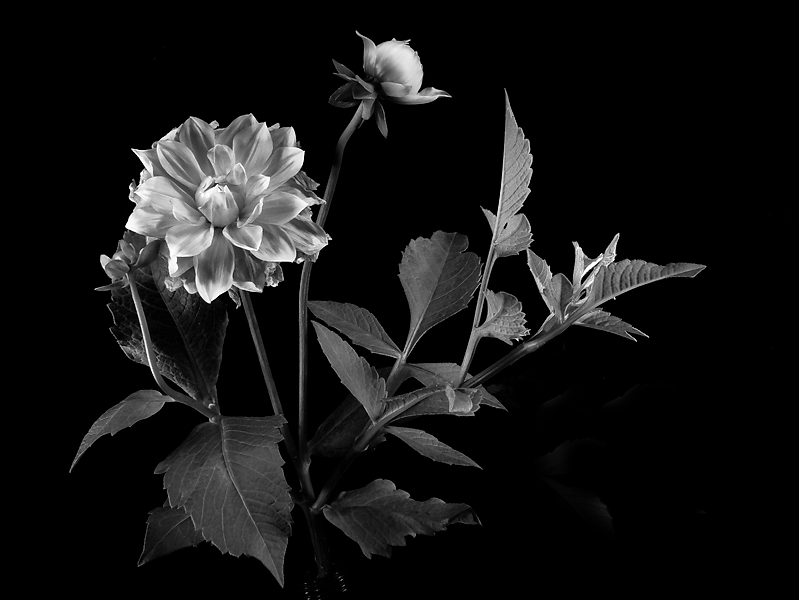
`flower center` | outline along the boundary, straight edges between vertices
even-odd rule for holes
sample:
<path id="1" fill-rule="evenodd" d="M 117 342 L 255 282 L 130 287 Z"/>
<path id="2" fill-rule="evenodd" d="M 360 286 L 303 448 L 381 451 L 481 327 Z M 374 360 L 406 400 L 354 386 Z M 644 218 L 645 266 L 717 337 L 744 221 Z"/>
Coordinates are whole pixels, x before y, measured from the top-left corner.
<path id="1" fill-rule="evenodd" d="M 239 207 L 232 192 L 227 185 L 220 185 L 208 176 L 198 188 L 195 197 L 198 209 L 215 227 L 224 227 L 234 222 L 239 214 Z"/>

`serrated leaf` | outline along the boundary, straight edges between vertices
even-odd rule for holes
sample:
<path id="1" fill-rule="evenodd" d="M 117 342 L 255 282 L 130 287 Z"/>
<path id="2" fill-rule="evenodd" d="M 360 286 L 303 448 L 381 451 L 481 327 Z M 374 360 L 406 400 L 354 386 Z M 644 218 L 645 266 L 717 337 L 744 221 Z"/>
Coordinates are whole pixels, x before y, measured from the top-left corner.
<path id="1" fill-rule="evenodd" d="M 357 354 L 347 342 L 333 332 L 317 322 L 313 322 L 321 346 L 328 360 L 342 382 L 347 388 L 364 407 L 370 418 L 374 421 L 378 418 L 383 408 L 381 401 L 386 397 L 385 380 L 379 376 L 375 368 Z"/>
<path id="2" fill-rule="evenodd" d="M 587 314 L 575 321 L 575 325 L 580 325 L 616 334 L 633 341 L 638 341 L 630 333 L 648 337 L 645 333 L 616 317 L 600 309 L 598 309 Z"/>
<path id="3" fill-rule="evenodd" d="M 326 301 L 308 301 L 308 307 L 315 316 L 347 336 L 351 339 L 353 343 L 363 347 L 374 353 L 396 358 L 401 355 L 401 351 L 388 335 L 375 317 L 367 310 L 352 304 Z"/>
<path id="4" fill-rule="evenodd" d="M 518 340 L 528 334 L 529 330 L 524 326 L 525 316 L 521 309 L 521 303 L 513 295 L 503 292 L 495 293 L 486 289 L 486 298 L 488 306 L 488 313 L 485 322 L 477 329 L 478 335 L 494 337 L 512 346 L 514 340 Z"/>
<path id="5" fill-rule="evenodd" d="M 465 504 L 448 504 L 436 498 L 421 502 L 412 500 L 407 492 L 397 489 L 391 481 L 378 479 L 361 489 L 341 493 L 336 501 L 323 508 L 325 518 L 359 544 L 364 555 L 369 559 L 374 554 L 390 557 L 392 546 L 405 546 L 405 536 L 418 534 L 431 535 L 454 523 L 481 524 L 472 508 Z"/>
<path id="6" fill-rule="evenodd" d="M 479 465 L 467 456 L 443 443 L 430 434 L 421 430 L 394 426 L 387 426 L 385 430 L 403 441 L 420 454 L 433 460 L 451 465 L 474 466 L 480 468 Z"/>
<path id="7" fill-rule="evenodd" d="M 228 318 L 222 299 L 207 304 L 198 294 L 189 294 L 183 287 L 170 292 L 165 283 L 169 273 L 164 255 L 160 257 L 145 268 L 135 270 L 137 289 L 141 298 L 155 352 L 157 365 L 162 374 L 184 390 L 192 398 L 206 402 L 217 402 L 216 384 L 221 363 L 222 351 Z M 107 305 L 112 312 L 114 323 L 111 332 L 128 357 L 138 363 L 148 365 L 138 319 L 129 288 L 111 291 L 112 302 Z"/>
<path id="8" fill-rule="evenodd" d="M 524 250 L 528 249 L 532 241 L 531 227 L 526 215 L 520 213 L 511 217 L 502 233 L 495 243 L 495 251 L 499 257 L 515 255 Z"/>
<path id="9" fill-rule="evenodd" d="M 547 322 L 554 315 L 558 323 L 562 323 L 565 317 L 564 310 L 573 297 L 571 282 L 560 272 L 553 277 L 547 263 L 527 248 L 528 264 L 539 291 L 550 312 Z"/>
<path id="10" fill-rule="evenodd" d="M 705 269 L 705 265 L 689 263 L 672 263 L 662 266 L 640 260 L 632 260 L 626 259 L 609 265 L 600 267 L 597 271 L 590 290 L 588 299 L 578 310 L 587 313 L 607 301 L 625 292 L 651 282 L 671 277 L 683 277 L 692 278 Z"/>
<path id="11" fill-rule="evenodd" d="M 505 98 L 505 126 L 503 152 L 503 170 L 497 216 L 494 222 L 494 246 L 500 245 L 500 240 L 505 240 L 505 246 L 499 254 L 503 256 L 516 253 L 526 248 L 525 238 L 529 233 L 529 223 L 526 218 L 518 218 L 512 222 L 513 217 L 517 215 L 529 193 L 529 184 L 532 174 L 531 166 L 533 158 L 530 152 L 529 140 L 525 139 L 522 129 L 517 126 L 506 91 Z M 527 240 L 526 245 L 532 240 Z M 526 223 L 526 233 L 524 229 Z"/>
<path id="12" fill-rule="evenodd" d="M 437 231 L 430 239 L 421 238 L 411 241 L 404 252 L 400 267 L 400 277 L 410 309 L 411 322 L 404 352 L 407 356 L 424 333 L 432 327 L 463 309 L 467 306 L 479 283 L 481 266 L 479 256 L 470 252 L 464 252 L 468 246 L 468 238 L 460 234 Z"/>
<path id="13" fill-rule="evenodd" d="M 149 513 L 143 551 L 139 559 L 138 566 L 142 566 L 150 561 L 183 548 L 195 546 L 204 540 L 202 534 L 194 528 L 191 517 L 181 508 L 172 508 L 167 505 L 163 507 L 156 508 Z"/>
<path id="14" fill-rule="evenodd" d="M 577 242 L 573 242 L 575 249 L 575 263 L 572 282 L 572 306 L 579 306 L 583 304 L 589 295 L 583 291 L 590 289 L 596 274 L 601 267 L 610 265 L 615 261 L 616 255 L 616 248 L 620 235 L 617 233 L 604 252 L 595 259 L 590 259 L 586 264 L 585 257 Z M 585 281 L 581 280 L 585 277 Z"/>
<path id="15" fill-rule="evenodd" d="M 121 430 L 131 426 L 137 422 L 152 416 L 162 408 L 165 402 L 173 402 L 172 398 L 153 390 L 141 390 L 130 395 L 124 400 L 106 411 L 92 426 L 81 442 L 79 449 L 70 467 L 70 473 L 78 460 L 93 443 L 102 436 L 107 434 L 114 435 Z"/>
<path id="16" fill-rule="evenodd" d="M 253 556 L 262 562 L 282 586 L 284 581 L 283 564 L 292 522 L 290 513 L 293 505 L 282 467 L 283 462 L 277 443 L 283 439 L 279 429 L 286 420 L 282 415 L 255 418 L 225 417 L 218 423 L 205 422 L 197 426 L 179 448 L 157 466 L 155 474 L 164 474 L 164 487 L 168 493 L 170 507 L 183 509 L 190 515 L 194 528 L 200 531 L 204 539 L 211 542 L 221 550 L 235 556 L 245 555 Z"/>

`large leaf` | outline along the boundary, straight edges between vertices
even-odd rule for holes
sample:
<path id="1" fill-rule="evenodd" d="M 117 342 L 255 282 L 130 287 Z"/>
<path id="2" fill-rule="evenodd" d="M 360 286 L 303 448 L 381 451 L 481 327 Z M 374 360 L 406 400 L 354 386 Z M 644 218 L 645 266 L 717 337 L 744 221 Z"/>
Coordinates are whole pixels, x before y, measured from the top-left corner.
<path id="1" fill-rule="evenodd" d="M 452 448 L 440 441 L 432 435 L 422 430 L 393 426 L 387 426 L 385 430 L 403 441 L 420 454 L 436 461 L 452 465 L 474 466 L 480 468 L 478 464 L 464 454 Z"/>
<path id="2" fill-rule="evenodd" d="M 493 215 L 489 210 L 483 209 L 492 227 L 492 238 L 497 256 L 507 256 L 516 254 L 528 248 L 532 240 L 529 223 L 525 215 L 517 215 L 530 191 L 529 184 L 532 174 L 531 166 L 533 158 L 530 152 L 530 144 L 518 126 L 510 106 L 509 100 L 506 92 L 505 124 L 503 154 L 503 168 L 497 217 Z"/>
<path id="3" fill-rule="evenodd" d="M 598 309 L 587 314 L 575 321 L 575 325 L 580 325 L 595 329 L 612 333 L 634 341 L 638 341 L 630 333 L 648 337 L 645 333 L 616 317 L 600 309 Z"/>
<path id="4" fill-rule="evenodd" d="M 322 508 L 326 518 L 349 537 L 358 543 L 365 556 L 370 559 L 373 554 L 390 557 L 392 546 L 405 546 L 405 536 L 419 534 L 432 535 L 454 523 L 481 524 L 472 508 L 465 504 L 448 504 L 436 498 L 421 502 L 412 500 L 407 492 L 397 489 L 391 481 L 378 479 L 361 489 L 341 493 L 335 502 Z"/>
<path id="5" fill-rule="evenodd" d="M 328 360 L 342 382 L 364 407 L 370 418 L 375 421 L 383 410 L 382 400 L 386 397 L 385 381 L 370 364 L 356 353 L 348 343 L 336 334 L 319 323 L 313 322 L 321 346 Z"/>
<path id="6" fill-rule="evenodd" d="M 314 315 L 350 338 L 354 344 L 360 345 L 374 353 L 394 357 L 399 357 L 401 352 L 385 331 L 376 318 L 367 310 L 352 304 L 335 302 L 312 301 L 307 304 Z"/>
<path id="7" fill-rule="evenodd" d="M 244 554 L 255 557 L 265 565 L 282 586 L 284 557 L 291 530 L 292 501 L 282 467 L 284 462 L 277 446 L 282 437 L 280 427 L 287 420 L 281 415 L 256 418 L 224 417 L 218 424 L 207 422 L 197 426 L 179 448 L 157 466 L 155 473 L 163 473 L 170 507 L 183 509 L 190 515 L 194 528 L 222 551 L 237 556 Z"/>
<path id="8" fill-rule="evenodd" d="M 521 303 L 513 295 L 503 292 L 495 293 L 486 289 L 486 298 L 488 306 L 488 312 L 485 322 L 476 330 L 480 336 L 488 336 L 497 338 L 512 346 L 514 340 L 519 340 L 530 332 L 525 326 L 525 315 L 521 308 Z"/>
<path id="9" fill-rule="evenodd" d="M 404 252 L 400 267 L 400 278 L 410 307 L 411 323 L 404 351 L 407 356 L 424 333 L 432 327 L 466 307 L 479 284 L 480 274 L 480 259 L 476 254 L 464 251 L 468 246 L 468 238 L 460 234 L 437 231 L 430 239 L 421 238 L 411 241 Z"/>
<path id="10" fill-rule="evenodd" d="M 160 372 L 194 398 L 206 402 L 217 402 L 216 384 L 221 363 L 223 342 L 228 319 L 222 298 L 208 304 L 197 294 L 190 294 L 182 287 L 173 291 L 166 286 L 168 267 L 164 255 L 160 257 L 147 267 L 135 270 L 137 288 L 142 301 Z M 112 291 L 112 303 L 107 304 L 112 313 L 115 326 L 110 330 L 129 359 L 148 365 L 139 323 L 130 291 L 128 287 Z"/>
<path id="11" fill-rule="evenodd" d="M 106 434 L 114 435 L 121 430 L 130 426 L 157 413 L 163 406 L 165 402 L 172 402 L 172 398 L 153 390 L 143 390 L 131 394 L 124 400 L 108 410 L 93 424 L 89 431 L 84 437 L 77 453 L 70 468 L 70 472 L 83 454 L 97 439 Z"/>
<path id="12" fill-rule="evenodd" d="M 632 260 L 626 259 L 606 266 L 602 266 L 595 275 L 589 294 L 588 300 L 582 305 L 580 312 L 587 313 L 607 301 L 625 292 L 651 282 L 671 277 L 683 277 L 692 278 L 705 269 L 705 265 L 689 263 L 670 263 L 664 266 L 646 262 L 642 260 Z"/>
<path id="13" fill-rule="evenodd" d="M 138 566 L 141 566 L 152 560 L 166 555 L 183 548 L 195 546 L 204 540 L 201 533 L 195 529 L 191 517 L 181 508 L 172 508 L 167 505 L 154 509 L 149 513 L 143 551 L 139 559 Z"/>

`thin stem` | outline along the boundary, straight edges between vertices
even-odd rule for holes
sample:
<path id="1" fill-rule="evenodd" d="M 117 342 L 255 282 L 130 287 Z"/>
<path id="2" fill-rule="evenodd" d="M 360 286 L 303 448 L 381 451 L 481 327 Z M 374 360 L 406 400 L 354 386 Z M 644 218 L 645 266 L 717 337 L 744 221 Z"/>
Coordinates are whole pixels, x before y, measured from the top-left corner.
<path id="1" fill-rule="evenodd" d="M 147 360 L 156 382 L 164 394 L 196 410 L 214 422 L 219 415 L 218 411 L 213 410 L 201 402 L 195 400 L 170 387 L 158 370 L 153 346 L 146 318 L 135 280 L 136 269 L 131 269 L 128 274 L 129 286 L 140 326 Z"/>
<path id="2" fill-rule="evenodd" d="M 299 294 L 299 378 L 298 401 L 298 433 L 299 457 L 305 470 L 308 462 L 307 449 L 307 405 L 308 371 L 308 333 L 307 306 L 311 271 L 313 263 L 307 258 L 303 264 Z M 330 209 L 341 167 L 344 150 L 349 139 L 362 120 L 363 103 L 358 108 L 338 141 L 330 173 L 323 197 L 325 201 L 317 217 L 316 222 L 319 226 L 323 227 Z"/>
<path id="3" fill-rule="evenodd" d="M 247 319 L 251 335 L 253 339 L 264 379 L 267 387 L 274 414 L 277 415 L 284 414 L 280 401 L 278 393 L 270 367 L 267 356 L 263 340 L 253 307 L 249 292 L 240 289 L 240 295 Z"/>

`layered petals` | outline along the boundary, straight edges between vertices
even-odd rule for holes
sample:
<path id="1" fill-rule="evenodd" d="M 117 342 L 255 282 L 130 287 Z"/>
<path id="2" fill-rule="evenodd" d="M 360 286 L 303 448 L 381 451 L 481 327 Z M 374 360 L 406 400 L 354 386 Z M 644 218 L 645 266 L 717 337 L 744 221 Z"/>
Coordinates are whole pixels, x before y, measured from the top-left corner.
<path id="1" fill-rule="evenodd" d="M 205 301 L 210 303 L 220 295 L 230 289 L 233 283 L 233 274 L 235 261 L 233 247 L 223 235 L 214 236 L 212 243 L 205 249 L 194 257 L 195 283 L 198 292 Z"/>
<path id="2" fill-rule="evenodd" d="M 211 302 L 233 285 L 248 291 L 262 291 L 265 285 L 275 286 L 283 277 L 279 263 L 297 261 L 316 253 L 329 242 L 329 236 L 311 220 L 311 205 L 324 202 L 313 191 L 319 186 L 301 171 L 304 159 L 293 128 L 259 123 L 251 114 L 238 117 L 226 128 L 192 117 L 154 144 L 152 150 L 134 150 L 144 167 L 138 187 L 132 184 L 130 198 L 136 205 L 127 222 L 127 227 L 140 234 L 165 240 L 163 251 L 168 260 L 169 276 L 165 281 L 171 291 L 182 287 L 189 293 L 199 293 L 206 302 Z"/>

